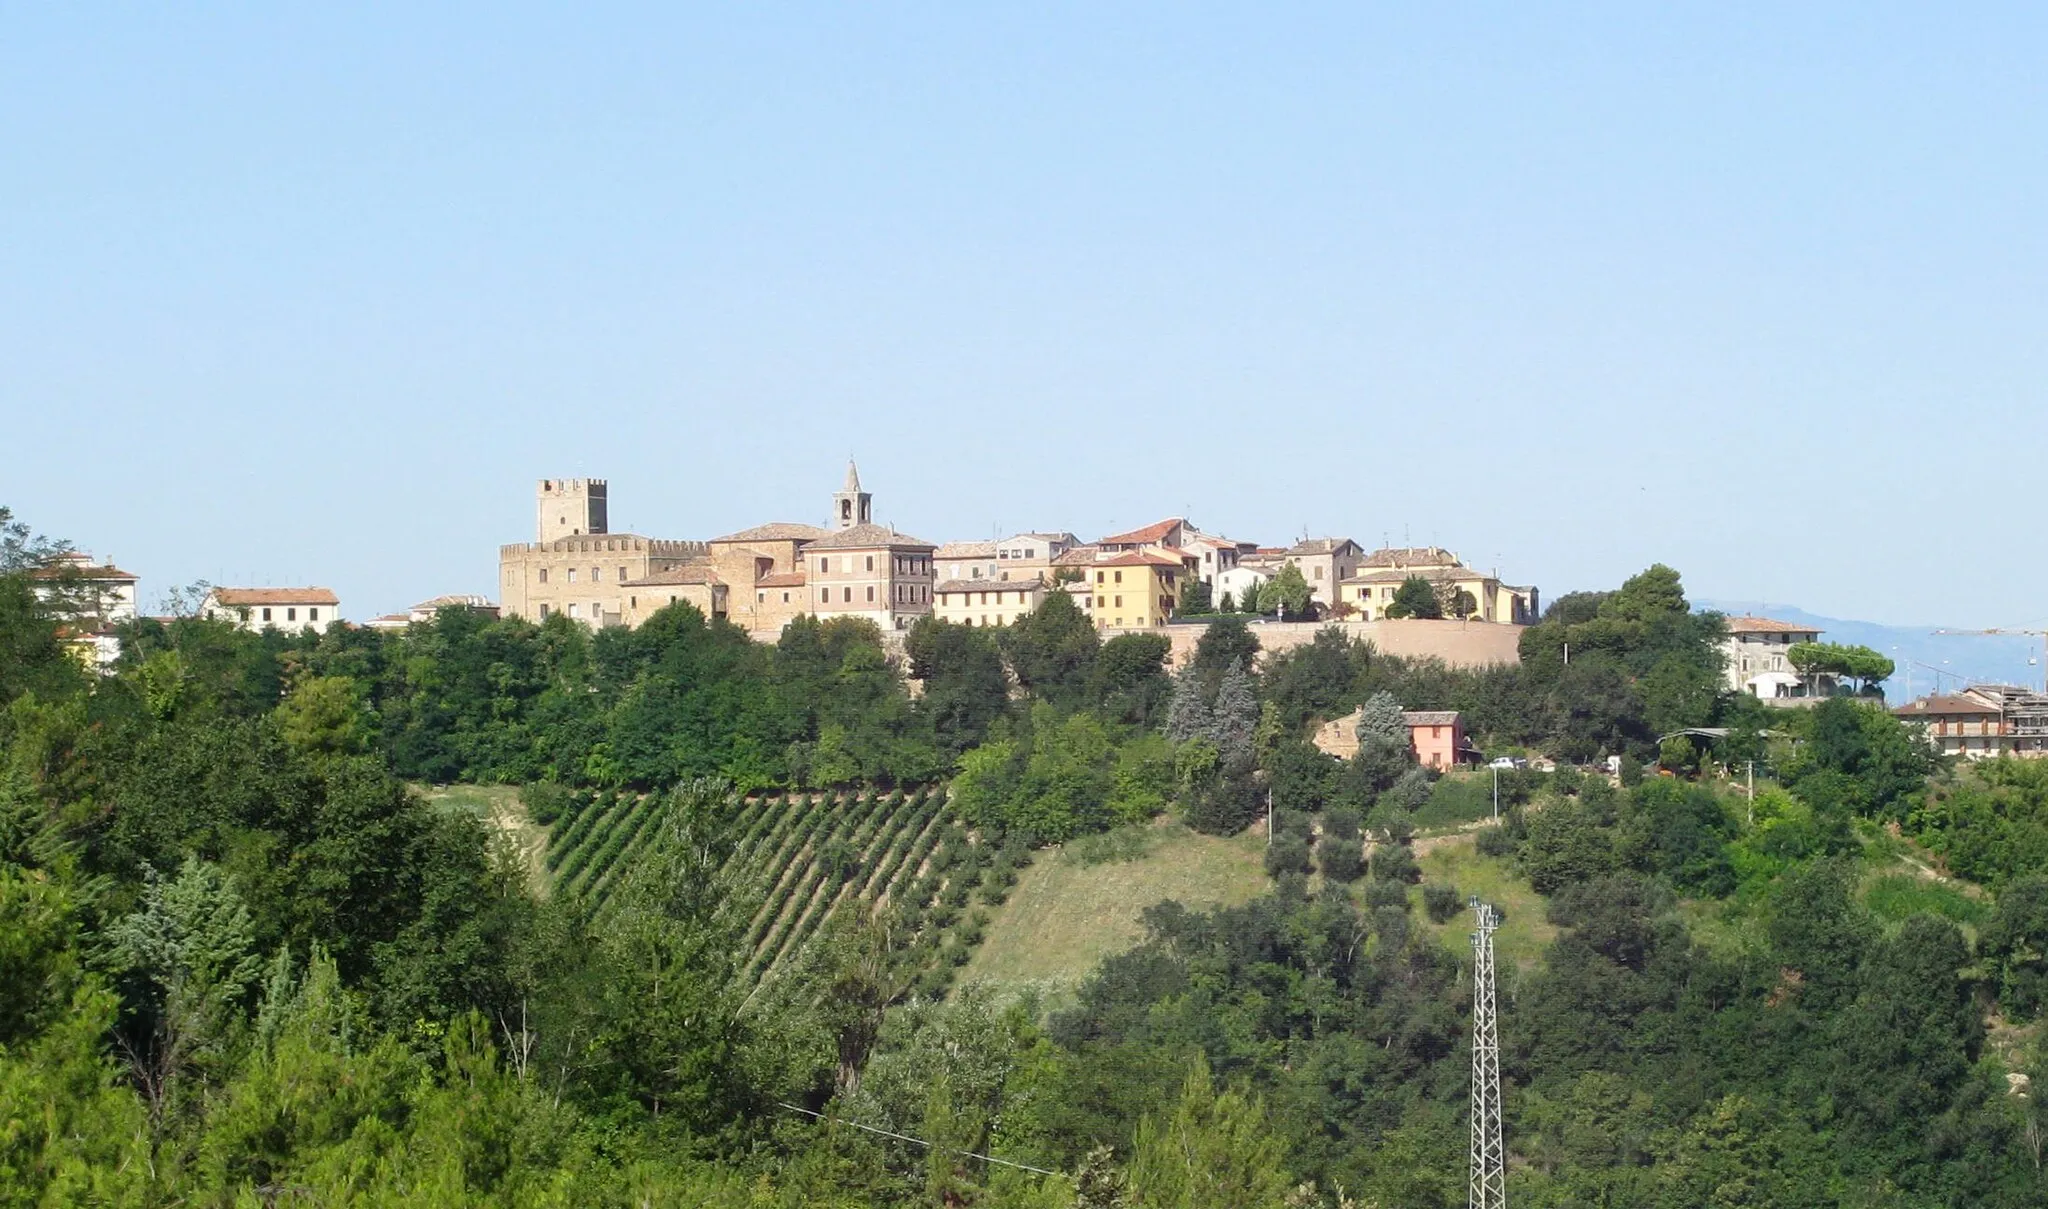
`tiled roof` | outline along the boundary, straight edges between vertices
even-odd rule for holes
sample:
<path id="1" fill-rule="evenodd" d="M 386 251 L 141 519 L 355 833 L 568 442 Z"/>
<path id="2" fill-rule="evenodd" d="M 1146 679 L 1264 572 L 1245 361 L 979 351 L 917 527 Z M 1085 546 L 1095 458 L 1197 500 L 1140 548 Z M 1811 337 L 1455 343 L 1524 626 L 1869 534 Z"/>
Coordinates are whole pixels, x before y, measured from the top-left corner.
<path id="1" fill-rule="evenodd" d="M 1347 583 L 1392 583 L 1405 582 L 1408 578 L 1420 575 L 1418 570 L 1387 569 L 1357 572 L 1341 581 Z"/>
<path id="2" fill-rule="evenodd" d="M 811 525 L 799 523 L 776 522 L 757 526 L 710 540 L 715 543 L 738 543 L 764 541 L 813 541 L 827 534 L 827 530 Z"/>
<path id="3" fill-rule="evenodd" d="M 1097 544 L 1106 545 L 1142 545 L 1160 542 L 1177 527 L 1185 524 L 1185 518 L 1173 517 L 1142 528 L 1125 533 L 1102 538 Z"/>
<path id="4" fill-rule="evenodd" d="M 1896 716 L 1905 717 L 1946 714 L 1994 715 L 2001 712 L 1997 707 L 1973 696 L 1960 694 L 1934 694 L 1900 706 L 1892 711 Z"/>
<path id="5" fill-rule="evenodd" d="M 861 549 L 882 547 L 936 549 L 933 544 L 905 534 L 899 534 L 891 527 L 869 523 L 856 525 L 830 534 L 808 544 L 810 549 Z"/>
<path id="6" fill-rule="evenodd" d="M 454 594 L 439 596 L 412 606 L 412 610 L 429 611 L 446 607 L 480 609 L 495 609 L 495 605 L 483 596 L 471 594 Z"/>
<path id="7" fill-rule="evenodd" d="M 1340 552 L 1344 546 L 1357 544 L 1350 539 L 1342 537 L 1325 537 L 1323 538 L 1304 539 L 1291 546 L 1287 553 L 1294 555 L 1322 555 Z"/>
<path id="8" fill-rule="evenodd" d="M 1153 553 L 1139 551 L 1124 554 L 1091 564 L 1100 567 L 1155 566 L 1182 568 L 1183 564 L 1180 560 Z"/>
<path id="9" fill-rule="evenodd" d="M 1729 633 L 1805 633 L 1818 634 L 1822 632 L 1818 627 L 1768 618 L 1744 615 L 1725 619 Z"/>
<path id="10" fill-rule="evenodd" d="M 755 581 L 756 588 L 804 587 L 807 582 L 806 574 L 800 571 L 775 573 L 764 576 Z"/>
<path id="11" fill-rule="evenodd" d="M 254 588 L 233 588 L 215 587 L 210 591 L 215 604 L 233 607 L 271 605 L 338 605 L 338 598 L 332 590 L 319 587 L 295 588 L 272 587 Z"/>
<path id="12" fill-rule="evenodd" d="M 1458 722 L 1459 712 L 1455 710 L 1439 710 L 1437 711 L 1406 711 L 1403 715 L 1404 723 L 1410 727 L 1454 725 Z"/>
<path id="13" fill-rule="evenodd" d="M 1075 547 L 1052 560 L 1052 565 L 1058 567 L 1093 565 L 1100 551 L 1098 546 L 1092 544 Z"/>
<path id="14" fill-rule="evenodd" d="M 1381 548 L 1367 555 L 1362 564 L 1367 567 L 1426 567 L 1459 565 L 1457 557 L 1445 548 L 1429 547 Z"/>
<path id="15" fill-rule="evenodd" d="M 962 541 L 945 543 L 937 547 L 933 557 L 940 559 L 959 559 L 980 558 L 995 559 L 997 555 L 998 543 L 994 541 Z"/>
<path id="16" fill-rule="evenodd" d="M 57 563 L 37 568 L 29 573 L 31 578 L 38 579 L 74 578 L 85 582 L 130 582 L 138 580 L 139 576 L 119 569 L 110 564 L 98 565 L 85 561 L 65 559 Z"/>
<path id="17" fill-rule="evenodd" d="M 627 582 L 624 586 L 660 586 L 718 584 L 722 583 L 711 567 L 700 564 L 686 564 L 670 569 L 650 572 L 644 576 Z"/>

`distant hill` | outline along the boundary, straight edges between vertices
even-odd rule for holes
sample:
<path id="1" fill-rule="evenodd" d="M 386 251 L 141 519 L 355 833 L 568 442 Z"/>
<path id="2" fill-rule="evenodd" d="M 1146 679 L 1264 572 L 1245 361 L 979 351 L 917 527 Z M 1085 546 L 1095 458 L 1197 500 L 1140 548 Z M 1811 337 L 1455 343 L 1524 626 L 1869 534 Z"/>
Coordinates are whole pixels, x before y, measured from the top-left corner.
<path id="1" fill-rule="evenodd" d="M 1892 658 L 1899 668 L 1886 687 L 1888 699 L 1897 703 L 1928 692 L 1938 684 L 1947 690 L 1969 683 L 2042 684 L 2042 640 L 2024 636 L 1947 636 L 1935 634 L 1942 626 L 1898 626 L 1819 616 L 1790 605 L 1763 602 L 1695 600 L 1695 608 L 1733 615 L 1746 614 L 1809 625 L 1823 630 L 1822 641 L 1870 647 Z"/>

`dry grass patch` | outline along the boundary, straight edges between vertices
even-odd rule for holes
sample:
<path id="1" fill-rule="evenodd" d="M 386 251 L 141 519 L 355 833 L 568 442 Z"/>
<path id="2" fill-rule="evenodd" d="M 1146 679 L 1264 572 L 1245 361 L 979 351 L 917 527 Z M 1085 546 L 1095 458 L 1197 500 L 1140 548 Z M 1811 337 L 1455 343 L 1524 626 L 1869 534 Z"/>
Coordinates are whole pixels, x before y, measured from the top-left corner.
<path id="1" fill-rule="evenodd" d="M 1259 829 L 1231 838 L 1204 837 L 1170 821 L 1145 829 L 1142 856 L 1087 864 L 1074 849 L 1044 851 L 1021 874 L 1006 903 L 996 910 L 984 941 L 962 973 L 962 981 L 983 980 L 1006 992 L 1034 990 L 1057 994 L 1075 987 L 1105 957 L 1129 948 L 1142 939 L 1141 912 L 1154 904 L 1173 899 L 1192 909 L 1245 903 L 1270 887 L 1263 869 L 1264 837 Z"/>
<path id="2" fill-rule="evenodd" d="M 1510 860 L 1479 855 L 1472 834 L 1441 837 L 1418 857 L 1424 884 L 1452 884 L 1465 900 L 1475 895 L 1499 908 L 1505 919 L 1495 938 L 1496 954 L 1501 964 L 1526 974 L 1540 966 L 1544 952 L 1559 930 L 1545 920 L 1545 902 L 1513 868 Z M 1468 908 L 1442 925 L 1431 924 L 1421 906 L 1420 888 L 1413 892 L 1414 919 L 1434 932 L 1444 946 L 1460 953 L 1468 952 L 1474 917 Z"/>
<path id="3" fill-rule="evenodd" d="M 471 814 L 509 842 L 527 867 L 529 888 L 537 895 L 545 895 L 548 881 L 544 861 L 548 840 L 548 828 L 531 822 L 520 799 L 517 786 L 448 785 L 450 786 L 415 786 L 427 803 L 438 808 L 462 811 Z"/>

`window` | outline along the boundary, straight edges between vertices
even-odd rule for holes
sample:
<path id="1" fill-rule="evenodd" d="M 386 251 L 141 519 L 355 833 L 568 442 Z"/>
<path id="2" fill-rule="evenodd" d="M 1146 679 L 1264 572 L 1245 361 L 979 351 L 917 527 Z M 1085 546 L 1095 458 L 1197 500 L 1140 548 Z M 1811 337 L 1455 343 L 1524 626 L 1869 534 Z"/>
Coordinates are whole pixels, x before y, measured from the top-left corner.
<path id="1" fill-rule="evenodd" d="M 267 622 L 272 620 L 272 610 L 268 607 L 263 607 L 261 611 L 262 620 Z"/>
<path id="2" fill-rule="evenodd" d="M 1122 597 L 1118 595 L 1114 597 L 1114 603 L 1115 607 L 1122 607 Z"/>
<path id="3" fill-rule="evenodd" d="M 851 603 L 852 599 L 852 594 L 850 586 L 843 589 L 842 603 Z"/>
<path id="4" fill-rule="evenodd" d="M 790 602 L 790 594 L 786 591 L 782 593 L 782 603 L 786 604 Z"/>
<path id="5" fill-rule="evenodd" d="M 818 564 L 818 569 L 821 574 L 829 571 L 829 558 L 820 558 Z"/>
<path id="6" fill-rule="evenodd" d="M 1114 572 L 1114 582 L 1119 583 L 1124 582 L 1121 570 Z"/>
<path id="7" fill-rule="evenodd" d="M 309 607 L 308 619 L 312 621 L 319 621 L 319 611 L 317 607 Z"/>
<path id="8" fill-rule="evenodd" d="M 576 583 L 576 569 L 572 567 L 567 569 L 567 582 L 572 583 Z"/>
<path id="9" fill-rule="evenodd" d="M 548 582 L 548 568 L 541 568 L 538 572 L 538 582 L 545 584 Z"/>
<path id="10" fill-rule="evenodd" d="M 296 621 L 296 608 L 287 608 L 287 621 Z"/>
<path id="11" fill-rule="evenodd" d="M 871 572 L 875 569 L 874 555 L 869 555 L 865 557 L 865 570 Z"/>
<path id="12" fill-rule="evenodd" d="M 540 607 L 539 614 L 540 618 L 544 621 L 550 616 L 550 606 L 544 603 Z"/>
<path id="13" fill-rule="evenodd" d="M 1321 565 L 1314 568 L 1314 579 L 1321 581 L 1324 577 L 1324 569 Z"/>
<path id="14" fill-rule="evenodd" d="M 622 583 L 627 581 L 628 577 L 626 567 L 622 566 L 618 568 L 618 573 L 617 577 L 618 581 Z"/>
<path id="15" fill-rule="evenodd" d="M 829 603 L 830 599 L 830 592 L 829 588 L 821 589 L 820 599 L 821 603 Z"/>
<path id="16" fill-rule="evenodd" d="M 570 603 L 567 607 L 569 616 L 575 618 L 579 616 L 579 606 L 575 603 Z"/>
<path id="17" fill-rule="evenodd" d="M 591 582 L 596 583 L 601 582 L 601 568 L 594 566 L 591 569 Z"/>
<path id="18" fill-rule="evenodd" d="M 875 601 L 875 587 L 871 585 L 866 588 L 866 600 L 871 603 Z"/>
<path id="19" fill-rule="evenodd" d="M 757 603 L 765 603 L 765 592 L 757 592 Z"/>

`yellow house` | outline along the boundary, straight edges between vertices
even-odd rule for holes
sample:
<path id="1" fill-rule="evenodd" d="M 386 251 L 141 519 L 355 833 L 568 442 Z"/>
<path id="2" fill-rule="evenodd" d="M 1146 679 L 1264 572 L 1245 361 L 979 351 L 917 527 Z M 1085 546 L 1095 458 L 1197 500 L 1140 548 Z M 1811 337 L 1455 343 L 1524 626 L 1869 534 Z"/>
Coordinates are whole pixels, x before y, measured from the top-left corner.
<path id="1" fill-rule="evenodd" d="M 1354 572 L 1342 578 L 1338 599 L 1349 617 L 1364 621 L 1381 620 L 1403 582 L 1412 576 L 1427 580 L 1444 603 L 1446 616 L 1457 616 L 1456 602 L 1470 609 L 1469 619 L 1494 623 L 1529 625 L 1540 619 L 1540 599 L 1536 588 L 1506 585 L 1496 576 L 1468 568 L 1453 553 L 1438 547 L 1383 549 L 1365 557 Z"/>
<path id="2" fill-rule="evenodd" d="M 1098 628 L 1124 629 L 1163 626 L 1172 616 L 1178 600 L 1180 581 L 1186 572 L 1181 560 L 1145 550 L 1122 554 L 1087 567 L 1093 600 L 1092 612 Z"/>

